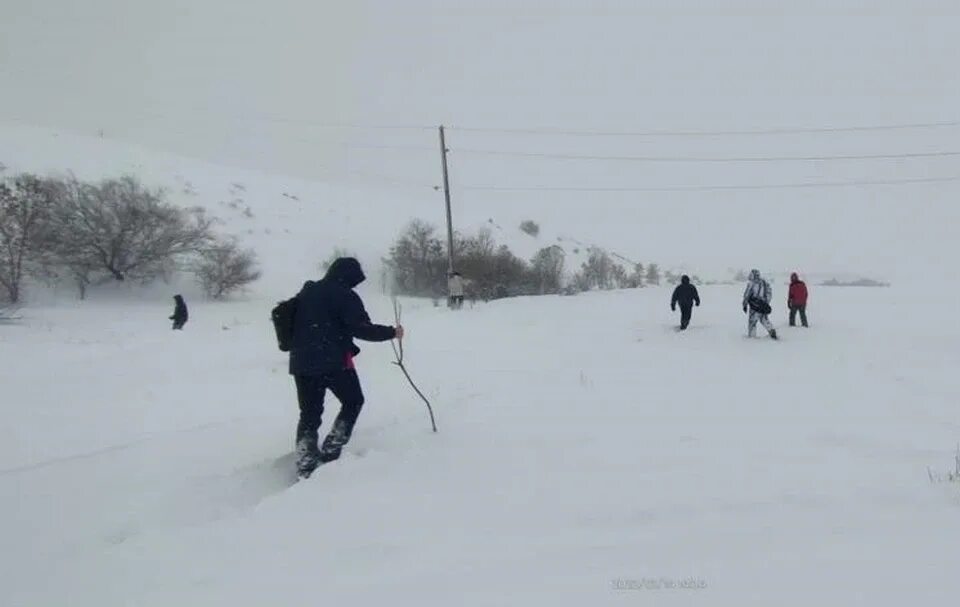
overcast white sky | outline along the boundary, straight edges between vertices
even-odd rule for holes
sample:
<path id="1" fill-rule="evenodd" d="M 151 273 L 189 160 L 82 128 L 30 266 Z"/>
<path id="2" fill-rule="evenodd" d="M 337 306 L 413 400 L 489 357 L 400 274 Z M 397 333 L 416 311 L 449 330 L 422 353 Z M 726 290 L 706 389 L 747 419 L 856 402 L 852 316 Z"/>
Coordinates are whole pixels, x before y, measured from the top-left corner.
<path id="1" fill-rule="evenodd" d="M 960 121 L 960 7 L 954 2 L 803 2 L 806 15 L 787 8 L 797 2 L 620 2 L 423 0 L 331 2 L 191 0 L 0 1 L 0 122 L 39 124 L 133 141 L 223 163 L 317 178 L 373 173 L 425 184 L 438 182 L 435 132 L 427 130 L 332 129 L 331 124 L 493 127 L 621 131 L 776 128 Z M 456 155 L 457 148 L 600 154 L 736 155 L 847 154 L 960 149 L 960 128 L 838 134 L 692 138 L 574 137 L 469 132 L 452 129 L 454 185 L 651 186 L 771 183 L 960 175 L 960 158 L 916 161 L 769 165 L 648 165 Z M 669 195 L 670 205 L 694 232 L 715 216 L 771 210 L 770 198 L 821 216 L 799 224 L 801 231 L 817 231 L 834 247 L 853 226 L 880 222 L 859 266 L 888 264 L 882 243 L 904 232 L 898 203 L 915 195 L 936 203 L 934 226 L 955 219 L 956 184 L 830 193 L 831 205 L 811 206 L 810 193 L 755 194 Z M 598 214 L 621 212 L 625 196 L 569 194 L 550 194 L 558 213 L 580 223 L 585 208 L 595 204 Z M 532 194 L 460 192 L 460 216 L 482 217 L 486 205 L 525 202 Z M 343 149 L 342 144 L 425 147 L 409 150 Z M 860 215 L 868 208 L 892 209 L 880 218 Z M 828 266 L 828 252 L 809 261 Z M 638 223 L 649 212 L 633 208 Z M 928 250 L 931 261 L 944 250 Z"/>

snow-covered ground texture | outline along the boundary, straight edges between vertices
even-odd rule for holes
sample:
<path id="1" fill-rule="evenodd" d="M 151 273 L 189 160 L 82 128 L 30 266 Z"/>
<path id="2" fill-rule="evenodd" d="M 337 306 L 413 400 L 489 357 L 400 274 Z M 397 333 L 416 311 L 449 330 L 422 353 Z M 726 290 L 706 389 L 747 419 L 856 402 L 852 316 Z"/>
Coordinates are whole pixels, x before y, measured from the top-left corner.
<path id="1" fill-rule="evenodd" d="M 689 333 L 675 333 L 666 288 L 499 301 L 454 312 L 417 301 L 405 301 L 407 363 L 436 408 L 440 432 L 432 435 L 425 408 L 406 385 L 387 345 L 368 344 L 358 361 L 368 401 L 346 455 L 302 483 L 293 483 L 294 390 L 266 317 L 270 301 L 194 305 L 185 332 L 168 330 L 168 306 L 118 302 L 24 309 L 21 323 L 0 327 L 0 457 L 1 605 L 490 605 L 866 605 L 941 604 L 960 594 L 956 539 L 960 534 L 960 486 L 927 476 L 950 471 L 959 434 L 960 327 L 950 319 L 957 300 L 927 297 L 921 307 L 909 289 L 815 289 L 811 295 L 811 330 L 784 328 L 783 285 L 778 283 L 776 317 L 783 340 L 746 339 L 738 288 L 707 287 Z M 364 291 L 375 319 L 390 320 L 390 302 L 371 287 Z M 324 428 L 337 410 L 332 400 Z"/>

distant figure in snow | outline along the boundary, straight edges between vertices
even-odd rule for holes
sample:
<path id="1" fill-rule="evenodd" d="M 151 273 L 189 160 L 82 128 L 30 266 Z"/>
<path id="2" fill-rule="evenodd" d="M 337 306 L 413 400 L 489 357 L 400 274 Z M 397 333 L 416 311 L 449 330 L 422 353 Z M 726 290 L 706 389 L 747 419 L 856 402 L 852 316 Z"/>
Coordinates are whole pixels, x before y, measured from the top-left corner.
<path id="1" fill-rule="evenodd" d="M 462 308 L 464 300 L 464 284 L 462 276 L 459 272 L 452 272 L 448 278 L 448 305 L 453 309 L 458 309 Z"/>
<path id="2" fill-rule="evenodd" d="M 808 290 L 804 281 L 800 280 L 797 273 L 792 273 L 788 295 L 789 323 L 791 327 L 796 327 L 796 316 L 799 311 L 801 322 L 803 327 L 809 327 L 806 313 L 806 309 L 808 298 Z"/>
<path id="3" fill-rule="evenodd" d="M 175 309 L 173 315 L 168 318 L 174 322 L 172 328 L 175 330 L 182 330 L 188 319 L 188 310 L 182 295 L 178 294 L 174 296 L 175 304 Z"/>
<path id="4" fill-rule="evenodd" d="M 353 342 L 354 338 L 374 342 L 402 339 L 404 332 L 401 326 L 394 327 L 372 324 L 360 297 L 353 289 L 366 279 L 360 264 L 355 258 L 339 258 L 330 266 L 323 280 L 306 282 L 296 298 L 297 302 L 289 361 L 289 373 L 294 376 L 300 412 L 296 435 L 297 465 L 300 476 L 307 476 L 320 464 L 337 459 L 350 437 L 365 400 L 354 364 L 354 357 L 361 351 Z M 318 448 L 318 433 L 321 422 L 325 393 L 329 389 L 341 403 L 341 409 L 322 445 Z"/>
<path id="5" fill-rule="evenodd" d="M 700 307 L 700 300 L 698 292 L 695 286 L 691 284 L 689 276 L 683 275 L 681 278 L 681 284 L 677 286 L 673 293 L 671 301 L 671 310 L 675 312 L 678 303 L 681 311 L 681 317 L 680 330 L 686 330 L 692 318 L 692 309 L 694 305 Z"/>
<path id="6" fill-rule="evenodd" d="M 769 315 L 771 311 L 770 303 L 772 296 L 772 290 L 768 282 L 762 278 L 758 270 L 754 269 L 750 271 L 749 280 L 744 293 L 742 306 L 744 313 L 749 313 L 748 322 L 748 337 L 756 337 L 756 327 L 758 322 L 763 325 L 773 340 L 778 339 L 777 333 L 769 319 Z"/>

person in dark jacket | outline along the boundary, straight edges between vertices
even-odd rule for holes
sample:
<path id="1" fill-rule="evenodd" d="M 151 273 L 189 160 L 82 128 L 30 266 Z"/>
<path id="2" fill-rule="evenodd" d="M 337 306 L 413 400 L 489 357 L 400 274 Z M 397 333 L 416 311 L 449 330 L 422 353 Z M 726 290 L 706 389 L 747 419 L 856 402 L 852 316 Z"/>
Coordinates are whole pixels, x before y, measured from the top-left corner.
<path id="1" fill-rule="evenodd" d="M 183 297 L 178 294 L 174 296 L 175 304 L 175 309 L 173 315 L 168 318 L 174 322 L 172 328 L 175 330 L 182 330 L 188 319 L 188 310 Z"/>
<path id="2" fill-rule="evenodd" d="M 683 275 L 681 278 L 681 284 L 677 286 L 673 293 L 671 304 L 671 310 L 675 312 L 678 303 L 681 311 L 681 319 L 680 330 L 686 330 L 692 318 L 692 311 L 694 304 L 699 307 L 700 305 L 700 300 L 698 292 L 695 286 L 691 284 L 689 276 Z"/>
<path id="3" fill-rule="evenodd" d="M 799 311 L 801 322 L 803 327 L 809 327 L 806 313 L 806 309 L 808 298 L 808 290 L 804 281 L 800 280 L 797 273 L 792 273 L 788 296 L 789 324 L 792 328 L 796 326 L 796 316 Z"/>
<path id="4" fill-rule="evenodd" d="M 330 267 L 322 281 L 307 281 L 297 296 L 297 305 L 289 363 L 289 373 L 294 376 L 300 411 L 296 435 L 299 473 L 307 476 L 319 464 L 337 459 L 350 437 L 364 402 L 364 398 L 353 360 L 360 351 L 353 342 L 353 338 L 374 342 L 403 338 L 403 328 L 378 325 L 372 323 L 359 296 L 353 289 L 366 279 L 360 264 L 355 258 L 338 258 Z M 341 409 L 322 445 L 318 449 L 318 436 L 325 394 L 328 388 L 341 403 Z"/>

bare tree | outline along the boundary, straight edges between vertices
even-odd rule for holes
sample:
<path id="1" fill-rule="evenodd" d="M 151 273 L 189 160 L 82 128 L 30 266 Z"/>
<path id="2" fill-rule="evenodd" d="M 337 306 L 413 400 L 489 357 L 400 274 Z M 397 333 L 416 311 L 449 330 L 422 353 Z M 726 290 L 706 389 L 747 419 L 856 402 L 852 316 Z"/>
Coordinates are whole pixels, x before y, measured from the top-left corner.
<path id="1" fill-rule="evenodd" d="M 555 245 L 539 250 L 531 262 L 531 269 L 536 288 L 540 294 L 552 294 L 559 293 L 563 285 L 563 277 L 565 261 L 565 253 L 562 247 Z"/>
<path id="2" fill-rule="evenodd" d="M 6 298 L 12 303 L 18 303 L 22 295 L 22 283 L 25 276 L 43 265 L 44 244 L 52 206 L 50 189 L 45 181 L 33 175 L 24 174 L 0 184 L 0 285 L 6 290 Z"/>
<path id="3" fill-rule="evenodd" d="M 200 259 L 196 267 L 196 275 L 204 291 L 213 299 L 219 299 L 259 279 L 262 274 L 257 267 L 258 263 L 255 252 L 251 249 L 240 249 L 239 245 L 233 240 L 226 240 L 200 252 Z"/>
<path id="4" fill-rule="evenodd" d="M 641 288 L 644 284 L 645 269 L 642 263 L 636 263 L 633 268 L 628 278 L 628 288 Z"/>
<path id="5" fill-rule="evenodd" d="M 652 263 L 647 266 L 646 283 L 651 285 L 658 286 L 660 283 L 660 279 L 661 277 L 659 268 L 657 264 Z"/>
<path id="6" fill-rule="evenodd" d="M 402 294 L 429 295 L 437 295 L 444 292 L 446 283 L 446 262 L 444 245 L 436 235 L 436 227 L 420 220 L 413 220 L 405 229 L 391 249 L 389 263 L 398 292 Z"/>
<path id="7" fill-rule="evenodd" d="M 102 279 L 122 281 L 130 279 L 146 283 L 159 277 L 169 275 L 186 256 L 200 251 L 210 244 L 212 220 L 206 217 L 201 209 L 185 209 L 165 203 L 163 190 L 148 190 L 131 176 L 94 184 L 82 183 L 73 178 L 58 183 L 52 225 L 55 235 L 54 253 L 58 262 L 75 280 L 83 293 L 87 286 Z"/>
<path id="8" fill-rule="evenodd" d="M 587 261 L 582 264 L 581 273 L 584 281 L 590 288 L 610 289 L 615 287 L 614 263 L 609 254 L 604 250 L 598 247 L 591 247 L 589 251 L 589 256 Z"/>
<path id="9" fill-rule="evenodd" d="M 626 270 L 622 265 L 614 263 L 611 269 L 611 282 L 618 288 L 632 288 L 630 278 Z"/>

